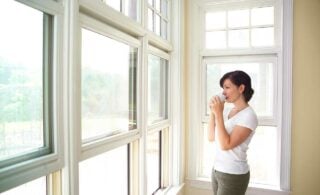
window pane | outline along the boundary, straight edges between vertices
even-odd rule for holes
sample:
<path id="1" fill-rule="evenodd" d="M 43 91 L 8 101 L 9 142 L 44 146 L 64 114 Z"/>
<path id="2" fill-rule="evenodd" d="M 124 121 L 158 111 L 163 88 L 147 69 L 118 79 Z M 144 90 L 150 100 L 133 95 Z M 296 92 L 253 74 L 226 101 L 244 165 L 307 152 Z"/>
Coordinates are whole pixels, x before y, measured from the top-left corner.
<path id="1" fill-rule="evenodd" d="M 157 122 L 161 120 L 167 119 L 167 115 L 168 83 L 167 84 L 168 77 L 168 66 L 167 61 L 159 57 L 153 55 L 149 55 L 148 64 L 148 124 L 151 124 Z"/>
<path id="2" fill-rule="evenodd" d="M 249 45 L 249 30 L 232 30 L 227 33 L 229 33 L 228 40 L 229 47 L 237 48 L 241 48 L 248 47 Z"/>
<path id="3" fill-rule="evenodd" d="M 43 117 L 43 68 L 44 40 L 43 36 L 44 32 L 44 17 L 48 16 L 39 11 L 24 5 L 15 1 L 0 1 L 0 24 L 1 28 L 0 33 L 0 161 L 40 148 L 44 146 Z"/>
<path id="4" fill-rule="evenodd" d="M 214 32 L 206 32 L 206 48 L 209 49 L 221 49 L 226 48 L 226 31 L 216 31 Z"/>
<path id="5" fill-rule="evenodd" d="M 215 152 L 215 142 L 209 142 L 207 134 L 208 133 L 207 130 L 208 125 L 207 124 L 203 124 L 203 134 L 202 145 L 202 149 L 201 168 L 199 174 L 200 177 L 210 177 L 211 175 L 211 171 L 213 167 Z"/>
<path id="6" fill-rule="evenodd" d="M 82 30 L 82 115 L 82 139 L 92 138 L 98 136 L 105 135 L 109 135 L 120 130 L 125 131 L 136 127 L 136 83 L 137 49 L 99 34 L 83 29 Z"/>
<path id="7" fill-rule="evenodd" d="M 278 178 L 277 180 L 279 174 L 278 165 L 279 164 L 277 156 L 278 152 L 277 128 L 275 127 L 262 126 L 258 126 L 255 133 L 249 146 L 248 155 L 248 160 L 250 167 L 250 176 L 251 174 L 250 182 L 252 183 L 272 185 L 278 185 L 279 183 Z"/>
<path id="8" fill-rule="evenodd" d="M 161 4 L 161 0 L 155 0 L 155 7 L 157 11 L 160 11 Z"/>
<path id="9" fill-rule="evenodd" d="M 255 8 L 251 10 L 251 25 L 255 26 L 256 25 L 273 25 L 274 23 L 274 7 L 265 7 L 263 8 Z"/>
<path id="10" fill-rule="evenodd" d="M 46 177 L 42 177 L 38 179 L 37 179 L 22 185 L 7 191 L 0 193 L 2 195 L 46 195 Z"/>
<path id="11" fill-rule="evenodd" d="M 147 195 L 150 195 L 158 189 L 160 188 L 160 165 L 160 158 L 161 160 L 160 153 L 161 155 L 160 146 L 160 139 L 161 133 L 159 132 L 155 132 L 157 133 L 149 134 L 147 136 Z"/>
<path id="12" fill-rule="evenodd" d="M 238 70 L 242 70 L 249 74 L 252 80 L 252 86 L 254 90 L 254 94 L 252 98 L 249 103 L 253 107 L 256 112 L 258 116 L 273 117 L 273 109 L 274 99 L 273 101 L 274 93 L 274 79 L 273 70 L 274 64 L 269 61 L 261 62 L 260 60 L 255 62 L 239 63 L 240 62 L 228 63 L 212 63 L 207 65 L 207 106 L 210 98 L 214 95 L 222 92 L 222 88 L 219 85 L 220 78 L 227 72 Z M 209 114 L 208 108 L 206 105 L 207 114 Z"/>
<path id="13" fill-rule="evenodd" d="M 208 12 L 210 13 L 206 13 L 206 30 L 224 29 L 225 29 L 226 25 L 226 12 Z"/>
<path id="14" fill-rule="evenodd" d="M 168 11 L 168 4 L 167 0 L 162 0 L 161 3 L 161 12 L 163 15 L 163 16 L 167 18 L 168 16 L 167 17 Z"/>
<path id="15" fill-rule="evenodd" d="M 160 21 L 160 17 L 157 13 L 155 16 L 155 33 L 158 35 L 160 35 L 161 25 Z"/>
<path id="16" fill-rule="evenodd" d="M 228 27 L 232 28 L 237 27 L 245 27 L 249 26 L 249 10 L 236 10 L 234 11 L 229 11 L 228 14 Z"/>
<path id="17" fill-rule="evenodd" d="M 153 6 L 153 0 L 148 0 L 149 5 Z"/>
<path id="18" fill-rule="evenodd" d="M 151 31 L 153 31 L 154 25 L 153 11 L 150 9 L 148 9 L 148 29 Z"/>
<path id="19" fill-rule="evenodd" d="M 114 9 L 118 11 L 121 11 L 121 0 L 103 0 L 103 2 L 104 2 L 108 5 Z"/>
<path id="20" fill-rule="evenodd" d="M 165 39 L 167 39 L 167 26 L 168 24 L 165 20 L 161 20 L 162 24 L 161 22 L 161 37 Z"/>
<path id="21" fill-rule="evenodd" d="M 274 44 L 274 28 L 254 28 L 256 29 L 252 29 L 251 34 L 251 38 L 252 46 L 256 47 L 267 46 L 273 46 Z"/>
<path id="22" fill-rule="evenodd" d="M 126 145 L 112 150 L 100 155 L 81 162 L 80 161 L 79 168 L 79 187 L 80 195 L 97 195 L 116 194 L 123 195 L 128 194 L 128 176 L 129 178 L 128 169 L 128 146 Z"/>
<path id="23" fill-rule="evenodd" d="M 138 19 L 138 0 L 125 0 L 124 3 L 124 9 L 125 15 L 137 21 Z"/>

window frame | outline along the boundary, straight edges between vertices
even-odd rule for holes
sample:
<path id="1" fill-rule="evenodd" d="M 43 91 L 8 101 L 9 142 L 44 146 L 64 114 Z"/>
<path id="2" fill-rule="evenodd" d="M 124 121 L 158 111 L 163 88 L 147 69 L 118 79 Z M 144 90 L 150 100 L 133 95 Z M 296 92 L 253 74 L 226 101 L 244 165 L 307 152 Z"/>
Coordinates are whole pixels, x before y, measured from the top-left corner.
<path id="1" fill-rule="evenodd" d="M 203 115 L 201 111 L 204 108 L 199 108 L 198 104 L 203 101 L 203 97 L 199 95 L 203 89 L 199 89 L 203 74 L 201 68 L 202 62 L 201 58 L 211 56 L 215 57 L 222 56 L 231 56 L 272 54 L 277 56 L 279 68 L 277 73 L 279 86 L 277 91 L 278 95 L 278 100 L 279 109 L 277 126 L 282 129 L 279 133 L 279 140 L 280 146 L 279 153 L 281 153 L 280 159 L 280 177 L 279 175 L 280 184 L 279 188 L 269 188 L 265 186 L 249 186 L 248 192 L 254 194 L 290 194 L 290 160 L 291 152 L 290 145 L 291 125 L 292 79 L 292 12 L 292 1 L 275 0 L 280 12 L 275 11 L 280 21 L 285 20 L 285 23 L 281 22 L 282 27 L 278 26 L 281 30 L 279 33 L 280 36 L 275 40 L 275 48 L 263 48 L 256 50 L 241 49 L 223 50 L 204 49 L 204 40 L 197 37 L 203 37 L 204 21 L 201 25 L 202 32 L 193 27 L 198 25 L 196 21 L 202 21 L 205 3 L 209 3 L 211 7 L 215 5 L 219 6 L 224 3 L 228 3 L 233 1 L 216 0 L 197 2 L 194 0 L 189 0 L 189 12 L 192 16 L 190 21 L 188 30 L 190 34 L 189 38 L 190 42 L 190 47 L 188 51 L 189 71 L 189 77 L 191 80 L 189 84 L 189 91 L 188 95 L 190 100 L 189 103 L 189 112 L 188 116 L 189 120 L 189 160 L 187 182 L 190 186 L 207 190 L 211 189 L 210 180 L 198 176 L 201 162 L 199 152 L 200 148 L 199 146 L 201 138 L 198 130 L 202 128 L 202 119 Z M 195 163 L 194 159 L 198 159 Z M 250 3 L 254 1 L 247 1 Z"/>
<path id="2" fill-rule="evenodd" d="M 62 40 L 64 31 L 63 29 L 64 9 L 62 3 L 48 0 L 38 2 L 30 0 L 26 1 L 21 0 L 17 0 L 18 2 L 26 5 L 48 14 L 52 15 L 52 34 L 50 38 L 52 38 L 52 47 L 49 55 L 45 54 L 43 56 L 46 61 L 50 58 L 51 64 L 42 65 L 45 67 L 42 71 L 49 73 L 48 66 L 51 71 L 50 75 L 44 76 L 43 87 L 44 95 L 49 101 L 47 105 L 44 105 L 44 111 L 48 113 L 48 107 L 50 107 L 49 119 L 47 113 L 44 113 L 44 118 L 47 122 L 43 123 L 49 123 L 48 127 L 44 127 L 44 133 L 49 134 L 50 140 L 46 141 L 52 144 L 52 151 L 47 154 L 41 155 L 42 156 L 37 155 L 23 162 L 18 162 L 10 166 L 0 169 L 0 193 L 43 176 L 49 175 L 49 174 L 62 168 L 64 163 L 63 150 L 64 146 L 63 142 L 65 123 L 65 115 L 66 115 L 64 107 L 66 105 L 64 101 L 66 97 L 63 73 L 67 69 L 63 66 L 62 55 L 64 50 Z M 47 128 L 51 128 L 51 132 L 45 132 Z M 50 86 L 49 93 L 45 87 L 47 87 Z M 48 139 L 45 134 L 44 138 L 44 139 Z M 48 39 L 44 37 L 45 42 Z M 46 53 L 50 51 L 43 51 Z"/>

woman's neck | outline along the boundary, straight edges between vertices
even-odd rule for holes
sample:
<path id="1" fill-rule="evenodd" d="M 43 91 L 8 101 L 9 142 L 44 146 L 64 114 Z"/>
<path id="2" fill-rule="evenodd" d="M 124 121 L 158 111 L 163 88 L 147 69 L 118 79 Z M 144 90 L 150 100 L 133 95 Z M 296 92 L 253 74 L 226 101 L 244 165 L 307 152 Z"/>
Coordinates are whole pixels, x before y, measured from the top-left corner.
<path id="1" fill-rule="evenodd" d="M 232 109 L 239 111 L 249 106 L 247 102 L 240 98 L 235 102 L 234 103 L 234 108 Z"/>

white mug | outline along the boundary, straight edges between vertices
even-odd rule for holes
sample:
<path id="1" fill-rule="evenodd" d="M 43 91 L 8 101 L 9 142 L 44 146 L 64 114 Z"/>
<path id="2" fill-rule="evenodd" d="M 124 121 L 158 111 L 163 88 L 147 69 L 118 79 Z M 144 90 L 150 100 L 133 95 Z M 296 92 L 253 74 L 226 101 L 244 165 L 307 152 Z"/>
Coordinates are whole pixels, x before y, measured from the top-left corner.
<path id="1" fill-rule="evenodd" d="M 220 100 L 220 101 L 224 102 L 226 99 L 226 97 L 222 94 L 218 94 L 215 96 L 218 96 Z"/>

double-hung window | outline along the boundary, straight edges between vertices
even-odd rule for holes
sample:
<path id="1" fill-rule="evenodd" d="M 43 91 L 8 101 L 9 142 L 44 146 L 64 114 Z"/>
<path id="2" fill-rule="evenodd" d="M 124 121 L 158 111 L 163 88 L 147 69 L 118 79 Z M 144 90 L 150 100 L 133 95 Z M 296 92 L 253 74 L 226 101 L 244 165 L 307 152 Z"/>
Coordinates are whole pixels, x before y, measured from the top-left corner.
<path id="1" fill-rule="evenodd" d="M 199 55 L 191 58 L 191 72 L 198 74 L 191 76 L 193 82 L 197 83 L 198 88 L 191 84 L 192 99 L 197 101 L 191 102 L 191 112 L 190 117 L 192 144 L 198 146 L 195 150 L 191 150 L 191 157 L 200 159 L 188 166 L 190 178 L 201 178 L 208 181 L 211 174 L 211 170 L 214 166 L 214 159 L 215 143 L 210 143 L 207 138 L 207 127 L 209 119 L 209 110 L 208 106 L 209 100 L 213 95 L 223 93 L 218 81 L 225 73 L 236 70 L 243 70 L 251 76 L 254 94 L 249 103 L 257 113 L 259 124 L 248 150 L 248 160 L 250 167 L 250 187 L 284 190 L 289 190 L 287 185 L 281 185 L 290 179 L 283 176 L 287 170 L 279 170 L 288 161 L 280 156 L 286 139 L 280 140 L 288 129 L 283 129 L 283 124 L 286 119 L 281 115 L 284 111 L 282 105 L 285 95 L 281 89 L 289 84 L 282 81 L 286 73 L 282 71 L 288 66 L 283 61 L 282 26 L 282 1 L 272 0 L 269 1 L 243 1 L 239 2 L 221 1 L 208 1 L 204 3 L 195 4 L 193 13 L 197 16 L 200 22 L 192 31 L 193 41 L 199 45 L 191 44 L 198 50 Z M 232 105 L 226 103 L 227 107 Z M 192 24 L 197 24 L 194 20 Z M 202 106 L 197 108 L 198 104 Z"/>
<path id="2" fill-rule="evenodd" d="M 132 167 L 135 162 L 132 162 L 132 155 L 138 155 L 137 150 L 133 151 L 134 143 L 138 139 L 139 133 L 137 129 L 137 90 L 138 56 L 140 44 L 138 40 L 87 15 L 81 14 L 81 109 L 81 130 L 81 137 L 79 137 L 81 145 L 81 153 L 79 165 L 79 194 L 85 195 L 91 194 L 94 187 L 96 193 L 101 194 L 131 194 L 134 188 L 131 184 L 130 178 L 134 171 Z"/>
<path id="3" fill-rule="evenodd" d="M 149 46 L 150 50 L 148 57 L 148 88 L 147 86 L 148 92 L 148 116 L 147 114 L 148 122 L 146 141 L 147 170 L 147 194 L 153 194 L 162 189 L 168 187 L 169 177 L 168 171 L 169 169 L 168 165 L 169 151 L 169 139 L 170 123 L 168 114 L 169 104 L 168 102 L 169 98 L 168 94 L 169 90 L 168 86 L 169 80 L 168 63 L 169 55 L 162 51 L 151 46 Z"/>
<path id="4" fill-rule="evenodd" d="M 43 2 L 23 1 L 23 3 L 11 0 L 0 1 L 0 22 L 1 26 L 0 37 L 0 137 L 0 192 L 4 191 L 37 178 L 42 177 L 41 182 L 32 182 L 37 184 L 36 186 L 46 189 L 46 185 L 42 185 L 45 180 L 45 176 L 61 168 L 63 160 L 61 155 L 62 145 L 62 118 L 63 116 L 61 100 L 63 96 L 62 88 L 60 88 L 62 78 L 58 72 L 62 72 L 60 56 L 62 31 L 57 31 L 61 26 L 63 9 L 60 3 L 52 1 Z M 18 193 L 18 187 L 14 193 Z M 47 9 L 50 3 L 51 8 Z"/>

